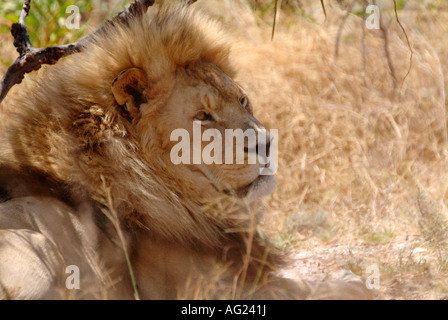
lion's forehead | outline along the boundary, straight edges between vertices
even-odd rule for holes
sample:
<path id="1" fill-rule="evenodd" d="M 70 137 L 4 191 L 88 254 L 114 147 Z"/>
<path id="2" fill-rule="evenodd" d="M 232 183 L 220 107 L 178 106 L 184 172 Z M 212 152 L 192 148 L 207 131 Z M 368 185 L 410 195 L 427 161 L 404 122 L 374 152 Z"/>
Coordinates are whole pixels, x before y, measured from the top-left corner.
<path id="1" fill-rule="evenodd" d="M 199 80 L 203 85 L 208 86 L 214 88 L 219 97 L 227 101 L 233 101 L 238 98 L 238 96 L 242 94 L 243 91 L 239 84 L 236 82 L 219 68 L 219 67 L 212 63 L 204 62 L 200 62 L 191 67 L 186 69 L 188 76 Z"/>

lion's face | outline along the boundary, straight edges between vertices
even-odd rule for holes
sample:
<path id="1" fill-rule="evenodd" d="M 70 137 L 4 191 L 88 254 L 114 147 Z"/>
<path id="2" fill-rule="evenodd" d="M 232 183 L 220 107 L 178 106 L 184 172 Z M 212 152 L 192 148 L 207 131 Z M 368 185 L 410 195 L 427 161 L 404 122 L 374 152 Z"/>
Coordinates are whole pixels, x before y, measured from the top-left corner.
<path id="1" fill-rule="evenodd" d="M 265 167 L 270 148 L 271 137 L 268 130 L 254 117 L 251 103 L 242 88 L 234 81 L 213 64 L 204 62 L 178 69 L 176 73 L 176 83 L 165 107 L 160 115 L 159 121 L 165 125 L 164 140 L 165 160 L 169 154 L 171 163 L 179 155 L 177 146 L 181 145 L 178 136 L 170 137 L 171 133 L 178 129 L 184 130 L 176 132 L 188 132 L 190 147 L 190 164 L 179 164 L 174 166 L 179 176 L 193 181 L 183 181 L 190 185 L 194 182 L 194 189 L 202 195 L 208 195 L 213 196 L 220 193 L 232 194 L 242 198 L 248 196 L 252 199 L 256 199 L 273 191 L 275 184 L 275 180 L 272 175 L 260 175 L 261 168 Z M 202 133 L 201 137 L 202 143 L 198 145 L 199 137 L 198 131 Z M 240 135 L 240 140 L 234 139 L 234 135 Z M 200 161 L 195 161 L 200 154 Z"/>
<path id="2" fill-rule="evenodd" d="M 198 63 L 177 69 L 174 75 L 174 84 L 165 104 L 155 109 L 151 104 L 150 89 L 144 89 L 150 86 L 144 75 L 137 73 L 122 76 L 122 83 L 114 84 L 116 92 L 121 87 L 123 96 L 133 95 L 133 98 L 122 98 L 121 104 L 126 104 L 129 113 L 138 120 L 136 125 L 141 139 L 142 146 L 152 161 L 160 159 L 159 166 L 191 195 L 195 195 L 197 199 L 214 198 L 220 194 L 227 194 L 256 201 L 262 196 L 271 193 L 275 187 L 275 178 L 271 175 L 261 174 L 263 168 L 269 166 L 270 145 L 272 137 L 269 132 L 253 115 L 252 106 L 246 94 L 239 85 L 213 64 L 205 62 Z M 129 108 L 134 104 L 141 104 L 138 108 Z"/>

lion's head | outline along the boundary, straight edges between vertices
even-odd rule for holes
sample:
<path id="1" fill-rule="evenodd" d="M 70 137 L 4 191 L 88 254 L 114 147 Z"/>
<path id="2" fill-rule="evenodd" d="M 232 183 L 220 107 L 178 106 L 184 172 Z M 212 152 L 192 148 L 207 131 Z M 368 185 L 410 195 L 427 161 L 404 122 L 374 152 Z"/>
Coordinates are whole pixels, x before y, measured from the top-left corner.
<path id="1" fill-rule="evenodd" d="M 241 202 L 242 206 L 255 203 L 263 196 L 273 191 L 275 184 L 274 176 L 262 172 L 268 165 L 272 135 L 253 115 L 253 107 L 241 86 L 233 80 L 235 71 L 229 60 L 230 42 L 216 23 L 199 12 L 181 5 L 173 6 L 167 5 L 126 22 L 108 25 L 88 43 L 82 53 L 73 55 L 53 66 L 42 70 L 28 90 L 29 95 L 17 95 L 10 111 L 20 113 L 20 124 L 15 124 L 7 139 L 17 146 L 25 146 L 19 159 L 17 150 L 10 150 L 17 166 L 27 165 L 47 173 L 62 181 L 81 186 L 95 199 L 105 197 L 102 193 L 104 185 L 110 186 L 117 211 L 151 229 L 153 236 L 174 241 L 201 243 L 208 247 L 220 246 L 227 235 L 222 230 L 239 225 L 224 212 L 212 217 L 204 211 L 204 204 L 221 197 Z M 242 140 L 226 134 L 231 128 L 236 135 L 243 133 Z M 180 137 L 174 134 L 180 130 L 189 136 L 179 142 Z M 180 142 L 189 144 L 188 148 L 178 152 Z M 198 137 L 193 133 L 198 123 L 201 129 Z M 223 147 L 210 152 L 211 145 Z M 186 160 L 179 163 L 173 156 Z M 195 142 L 197 138 L 201 140 L 197 149 Z M 194 158 L 199 150 L 199 159 Z"/>
<path id="2" fill-rule="evenodd" d="M 174 73 L 174 84 L 166 103 L 160 106 L 151 104 L 151 81 L 142 69 L 132 68 L 122 71 L 112 84 L 112 91 L 117 102 L 131 118 L 139 138 L 140 146 L 152 160 L 160 160 L 159 166 L 163 166 L 166 170 L 164 174 L 177 183 L 180 188 L 196 199 L 212 199 L 224 193 L 257 201 L 262 196 L 272 191 L 275 184 L 274 176 L 263 174 L 262 169 L 268 166 L 271 137 L 268 130 L 253 116 L 253 108 L 245 92 L 237 83 L 214 64 L 207 61 L 201 60 L 184 66 L 179 66 Z M 148 137 L 149 128 L 155 128 Z"/>

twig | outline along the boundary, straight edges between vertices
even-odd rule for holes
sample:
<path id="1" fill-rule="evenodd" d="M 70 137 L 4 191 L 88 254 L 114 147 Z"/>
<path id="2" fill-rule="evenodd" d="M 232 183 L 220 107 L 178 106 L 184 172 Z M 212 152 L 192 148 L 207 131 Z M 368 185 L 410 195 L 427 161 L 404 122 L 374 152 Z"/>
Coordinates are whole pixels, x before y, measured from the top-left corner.
<path id="1" fill-rule="evenodd" d="M 23 5 L 21 14 L 19 19 L 19 23 L 13 24 L 11 33 L 18 35 L 14 37 L 14 45 L 21 56 L 23 54 L 27 51 L 32 47 L 29 37 L 26 30 L 25 20 L 29 13 L 31 0 L 26 0 Z"/>
<path id="2" fill-rule="evenodd" d="M 384 25 L 383 20 L 382 22 L 382 18 L 380 15 L 380 29 L 383 35 L 384 43 L 384 50 L 386 58 L 387 65 L 388 67 L 393 80 L 393 84 L 394 90 L 396 89 L 397 85 L 397 78 L 394 65 L 390 55 L 389 47 L 389 43 L 388 30 Z"/>
<path id="3" fill-rule="evenodd" d="M 19 56 L 13 64 L 7 70 L 0 83 L 0 103 L 3 101 L 9 91 L 15 84 L 19 84 L 24 79 L 25 74 L 40 69 L 43 64 L 54 64 L 63 57 L 82 51 L 83 47 L 92 39 L 93 35 L 104 31 L 104 26 L 89 36 L 86 37 L 77 42 L 65 45 L 61 45 L 42 48 L 34 48 L 31 44 L 25 25 L 25 20 L 28 15 L 30 8 L 31 0 L 25 0 L 19 21 L 19 23 L 12 24 L 11 33 L 14 39 L 14 45 L 17 49 Z M 129 8 L 122 12 L 112 19 L 106 22 L 105 25 L 112 25 L 119 22 L 126 23 L 129 17 L 140 15 L 147 11 L 148 7 L 154 5 L 154 0 L 137 0 L 129 6 Z"/>
<path id="4" fill-rule="evenodd" d="M 405 76 L 402 81 L 400 88 L 400 91 L 407 77 L 410 73 L 412 68 L 413 62 L 413 57 L 414 53 L 411 46 L 408 36 L 406 32 L 399 19 L 397 11 L 397 7 L 396 0 L 392 0 L 394 1 L 394 10 L 397 22 L 402 30 L 405 36 L 407 43 L 409 49 L 411 53 L 410 58 L 410 63 L 409 68 Z"/>
<path id="5" fill-rule="evenodd" d="M 274 36 L 275 28 L 276 24 L 277 10 L 278 0 L 275 0 L 274 7 L 274 19 L 273 24 L 271 37 L 271 41 L 273 40 Z"/>
<path id="6" fill-rule="evenodd" d="M 355 0 L 351 2 L 347 8 L 346 12 L 343 17 L 339 25 L 336 37 L 335 46 L 335 51 L 334 55 L 335 61 L 338 57 L 339 53 L 339 47 L 340 39 L 342 32 L 343 27 L 347 19 L 356 0 Z"/>
<path id="7" fill-rule="evenodd" d="M 327 15 L 325 5 L 323 1 L 324 0 L 319 1 L 321 2 L 321 4 L 325 17 L 325 19 L 327 19 Z"/>

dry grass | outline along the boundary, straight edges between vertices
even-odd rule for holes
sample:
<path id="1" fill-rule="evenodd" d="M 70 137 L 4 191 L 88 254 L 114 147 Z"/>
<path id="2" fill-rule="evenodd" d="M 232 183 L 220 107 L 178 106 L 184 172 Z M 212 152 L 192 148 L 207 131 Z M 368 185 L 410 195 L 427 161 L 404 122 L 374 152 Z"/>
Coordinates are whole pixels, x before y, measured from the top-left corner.
<path id="1" fill-rule="evenodd" d="M 364 276 L 367 265 L 375 264 L 379 266 L 382 298 L 407 299 L 433 299 L 447 298 L 447 272 L 446 213 L 448 179 L 447 175 L 445 74 L 447 69 L 448 41 L 445 36 L 447 12 L 424 10 L 429 0 L 399 10 L 400 20 L 406 30 L 414 52 L 412 70 L 402 85 L 402 81 L 408 71 L 410 54 L 405 37 L 390 9 L 382 14 L 383 23 L 388 26 L 389 50 L 397 80 L 396 88 L 385 57 L 383 36 L 381 30 L 365 30 L 363 47 L 363 19 L 350 14 L 341 30 L 338 58 L 334 56 L 337 33 L 345 11 L 334 2 L 327 2 L 327 22 L 318 1 L 302 8 L 312 16 L 305 17 L 283 10 L 277 23 L 274 41 L 270 41 L 272 19 L 266 15 L 261 20 L 240 1 L 224 19 L 235 28 L 237 43 L 234 54 L 240 69 L 239 79 L 248 90 L 257 109 L 256 113 L 269 127 L 279 129 L 279 162 L 277 191 L 267 201 L 268 207 L 265 226 L 278 245 L 289 250 L 297 258 L 317 261 L 315 268 L 328 275 L 341 268 L 348 268 Z M 312 276 L 317 272 L 310 267 L 301 272 L 302 276 Z"/>
<path id="2" fill-rule="evenodd" d="M 334 56 L 337 32 L 345 12 L 336 1 L 326 1 L 326 21 L 319 1 L 287 1 L 290 6 L 279 11 L 274 40 L 270 42 L 273 8 L 259 11 L 269 1 L 258 1 L 255 13 L 245 0 L 205 1 L 196 4 L 221 20 L 234 35 L 236 42 L 233 54 L 240 71 L 238 79 L 248 91 L 256 109 L 256 115 L 271 128 L 279 129 L 279 167 L 277 175 L 278 187 L 275 193 L 266 200 L 265 228 L 278 246 L 290 251 L 292 257 L 296 258 L 295 273 L 303 277 L 325 279 L 339 269 L 348 268 L 359 274 L 365 274 L 368 265 L 379 266 L 382 298 L 405 299 L 446 299 L 448 290 L 447 204 L 448 176 L 445 91 L 448 83 L 444 76 L 448 68 L 447 5 L 439 10 L 425 10 L 429 5 L 443 1 L 414 1 L 399 11 L 400 19 L 407 33 L 414 52 L 412 71 L 401 83 L 408 70 L 410 53 L 403 32 L 394 20 L 393 10 L 386 10 L 381 17 L 388 30 L 388 47 L 396 78 L 395 84 L 385 55 L 383 35 L 380 30 L 363 30 L 362 18 L 350 14 L 341 28 L 338 58 Z M 2 38 L 2 56 L 12 54 L 12 43 L 8 48 Z M 292 12 L 295 4 L 298 12 Z"/>

